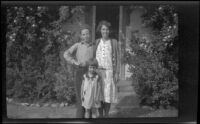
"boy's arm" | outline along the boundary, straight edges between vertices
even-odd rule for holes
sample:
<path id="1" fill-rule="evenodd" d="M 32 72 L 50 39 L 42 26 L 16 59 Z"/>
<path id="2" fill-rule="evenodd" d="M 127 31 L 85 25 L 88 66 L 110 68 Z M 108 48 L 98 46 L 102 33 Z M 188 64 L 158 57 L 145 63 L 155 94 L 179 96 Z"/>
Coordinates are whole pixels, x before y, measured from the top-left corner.
<path id="1" fill-rule="evenodd" d="M 76 51 L 78 47 L 78 43 L 75 44 L 69 48 L 69 49 L 64 52 L 64 56 L 65 60 L 71 63 L 71 64 L 75 64 L 77 62 L 72 56 L 72 54 Z"/>

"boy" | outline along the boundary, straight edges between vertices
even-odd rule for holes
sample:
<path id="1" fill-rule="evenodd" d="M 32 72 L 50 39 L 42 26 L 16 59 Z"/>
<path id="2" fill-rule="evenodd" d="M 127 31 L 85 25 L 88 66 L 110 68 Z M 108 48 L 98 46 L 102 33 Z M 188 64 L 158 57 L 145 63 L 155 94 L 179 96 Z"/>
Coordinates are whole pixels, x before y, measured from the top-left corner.
<path id="1" fill-rule="evenodd" d="M 66 61 L 74 65 L 76 65 L 77 69 L 76 70 L 76 79 L 75 83 L 76 93 L 77 109 L 76 116 L 78 118 L 84 118 L 84 113 L 85 113 L 84 109 L 81 105 L 81 87 L 82 79 L 83 75 L 86 71 L 87 70 L 86 65 L 87 62 L 94 57 L 93 52 L 93 46 L 91 41 L 90 40 L 90 31 L 89 26 L 85 25 L 84 27 L 81 27 L 80 36 L 80 42 L 76 43 L 67 50 L 64 53 L 64 57 Z M 72 56 L 72 55 L 75 51 L 75 57 Z"/>

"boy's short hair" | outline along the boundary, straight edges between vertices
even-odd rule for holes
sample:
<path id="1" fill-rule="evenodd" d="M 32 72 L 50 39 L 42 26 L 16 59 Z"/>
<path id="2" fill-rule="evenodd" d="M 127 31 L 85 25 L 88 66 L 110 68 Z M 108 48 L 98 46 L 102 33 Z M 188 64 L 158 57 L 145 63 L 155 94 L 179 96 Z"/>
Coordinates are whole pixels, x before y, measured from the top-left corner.
<path id="1" fill-rule="evenodd" d="M 85 24 L 84 24 L 80 26 L 80 34 L 82 30 L 87 29 L 90 31 L 91 29 L 89 25 Z"/>
<path id="2" fill-rule="evenodd" d="M 91 66 L 95 66 L 97 69 L 98 65 L 98 61 L 95 59 L 90 59 L 87 63 L 87 67 Z"/>

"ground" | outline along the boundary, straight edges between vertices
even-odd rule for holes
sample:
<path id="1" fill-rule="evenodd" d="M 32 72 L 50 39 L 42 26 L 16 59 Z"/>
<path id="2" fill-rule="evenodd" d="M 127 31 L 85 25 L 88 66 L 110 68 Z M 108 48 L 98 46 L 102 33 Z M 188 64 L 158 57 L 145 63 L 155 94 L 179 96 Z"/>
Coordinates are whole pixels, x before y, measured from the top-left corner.
<path id="1" fill-rule="evenodd" d="M 119 91 L 118 93 L 119 99 L 118 103 L 114 104 L 112 104 L 109 114 L 111 118 L 123 118 L 144 117 L 178 117 L 178 110 L 174 108 L 163 109 L 161 108 L 157 110 L 153 110 L 152 108 L 145 106 L 147 107 L 142 107 L 139 105 L 139 101 L 140 101 L 132 85 L 132 81 L 128 81 L 126 80 L 118 84 Z M 71 105 L 62 107 L 49 107 L 41 106 L 43 107 L 27 106 L 23 106 L 14 102 L 8 102 L 7 105 L 7 114 L 8 118 L 75 118 L 75 115 L 76 109 L 75 105 Z"/>
<path id="2" fill-rule="evenodd" d="M 8 103 L 7 106 L 7 114 L 8 118 L 12 118 L 16 119 L 20 118 L 74 118 L 75 116 L 75 111 L 76 109 L 74 105 L 62 107 L 37 107 L 23 106 L 12 103 Z M 161 110 L 151 110 L 148 108 L 134 108 L 127 110 L 123 110 L 119 111 L 116 113 L 111 112 L 110 114 L 112 118 L 116 118 L 131 117 L 175 117 L 178 115 L 178 111 L 175 109 Z"/>

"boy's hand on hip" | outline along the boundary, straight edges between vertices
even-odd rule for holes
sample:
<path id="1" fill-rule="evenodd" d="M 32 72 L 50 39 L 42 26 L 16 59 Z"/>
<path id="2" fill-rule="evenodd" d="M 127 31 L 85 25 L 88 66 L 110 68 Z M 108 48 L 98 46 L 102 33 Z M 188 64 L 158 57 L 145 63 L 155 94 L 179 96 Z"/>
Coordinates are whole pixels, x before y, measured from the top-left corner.
<path id="1" fill-rule="evenodd" d="M 81 64 L 77 61 L 74 61 L 73 63 L 78 66 Z"/>
<path id="2" fill-rule="evenodd" d="M 81 63 L 78 65 L 83 67 L 87 65 L 83 63 L 82 63 Z"/>

